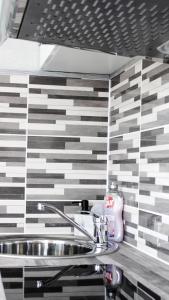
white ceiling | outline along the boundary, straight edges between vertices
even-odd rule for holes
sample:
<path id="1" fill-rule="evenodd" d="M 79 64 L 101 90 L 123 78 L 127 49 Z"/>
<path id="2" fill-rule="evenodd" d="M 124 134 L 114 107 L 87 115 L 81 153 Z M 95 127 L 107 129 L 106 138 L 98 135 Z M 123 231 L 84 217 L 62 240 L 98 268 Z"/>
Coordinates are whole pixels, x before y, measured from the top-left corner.
<path id="1" fill-rule="evenodd" d="M 103 53 L 84 50 L 70 48 L 61 46 L 49 45 L 41 45 L 37 42 L 33 42 L 16 39 L 12 39 L 8 38 L 0 47 L 0 70 L 10 70 L 34 72 L 44 71 L 77 73 L 104 74 L 110 74 L 114 72 L 119 69 L 123 65 L 125 64 L 131 59 L 127 57 L 117 56 Z"/>
<path id="2" fill-rule="evenodd" d="M 130 61 L 130 57 L 117 56 L 109 54 L 93 51 L 82 50 L 78 49 L 70 48 L 62 46 L 55 46 L 55 47 L 42 66 L 42 69 L 46 71 L 74 72 L 81 73 L 105 74 L 110 74 L 119 69 L 123 65 Z"/>
<path id="3" fill-rule="evenodd" d="M 40 68 L 39 58 L 40 56 L 40 48 L 38 43 L 21 40 L 11 39 L 7 39 L 0 47 L 0 70 L 7 70 L 28 71 L 38 71 Z"/>

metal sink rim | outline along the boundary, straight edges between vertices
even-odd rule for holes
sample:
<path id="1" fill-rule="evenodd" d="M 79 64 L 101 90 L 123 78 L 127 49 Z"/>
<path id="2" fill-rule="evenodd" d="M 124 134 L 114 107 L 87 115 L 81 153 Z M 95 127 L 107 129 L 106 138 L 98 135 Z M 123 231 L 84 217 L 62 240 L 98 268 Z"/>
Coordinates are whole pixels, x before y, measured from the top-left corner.
<path id="1" fill-rule="evenodd" d="M 27 239 L 44 240 L 62 241 L 74 245 L 79 245 L 85 248 L 92 249 L 88 252 L 81 254 L 70 255 L 56 256 L 44 256 L 28 255 L 8 254 L 0 253 L 0 258 L 8 258 L 15 259 L 19 260 L 24 259 L 32 261 L 37 260 L 50 260 L 69 259 L 86 258 L 91 257 L 95 257 L 116 252 L 118 249 L 118 245 L 117 243 L 113 243 L 113 248 L 108 248 L 104 245 L 97 245 L 85 239 L 84 239 L 77 237 L 64 237 L 60 235 L 47 235 L 42 234 L 36 235 L 38 234 L 18 234 L 16 235 L 13 234 L 9 235 L 4 235 L 0 237 L 0 244 L 4 242 L 5 243 L 11 242 L 12 241 L 17 242 L 18 240 L 22 241 Z"/>

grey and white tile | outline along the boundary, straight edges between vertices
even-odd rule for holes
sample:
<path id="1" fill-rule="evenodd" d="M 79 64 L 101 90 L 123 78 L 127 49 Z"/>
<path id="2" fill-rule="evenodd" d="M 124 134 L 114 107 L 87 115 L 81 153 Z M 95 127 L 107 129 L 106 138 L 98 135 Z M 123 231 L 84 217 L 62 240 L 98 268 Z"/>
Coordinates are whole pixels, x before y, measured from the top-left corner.
<path id="1" fill-rule="evenodd" d="M 58 232 L 71 233 L 71 227 L 59 219 L 54 221 L 54 216 L 48 213 L 48 220 L 45 215 L 33 211 L 29 212 L 29 208 L 32 204 L 34 208 L 38 201 L 51 202 L 57 206 L 68 201 L 70 206 L 73 200 L 79 201 L 87 198 L 90 201 L 103 200 L 106 186 L 107 144 L 107 114 L 108 92 L 108 82 L 71 79 L 65 78 L 30 76 L 29 82 L 28 111 L 28 137 L 27 160 L 27 217 L 26 230 L 30 232 L 32 229 L 43 232 Z M 62 224 L 61 228 L 58 227 Z"/>
<path id="2" fill-rule="evenodd" d="M 0 212 L 0 233 L 10 232 L 23 232 L 24 220 L 25 198 L 25 180 L 26 168 L 25 164 L 26 154 L 26 136 L 20 135 L 10 135 L 12 134 L 4 135 L 0 134 Z"/>

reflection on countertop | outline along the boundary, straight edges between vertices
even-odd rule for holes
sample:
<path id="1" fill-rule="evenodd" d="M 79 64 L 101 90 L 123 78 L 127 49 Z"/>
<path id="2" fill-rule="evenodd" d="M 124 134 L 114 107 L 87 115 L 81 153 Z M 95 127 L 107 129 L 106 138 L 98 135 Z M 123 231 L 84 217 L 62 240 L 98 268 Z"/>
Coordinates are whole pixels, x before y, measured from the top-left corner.
<path id="1" fill-rule="evenodd" d="M 77 300 L 113 300 L 126 299 L 153 300 L 168 299 L 166 298 L 162 298 L 152 290 L 151 290 L 141 282 L 132 277 L 117 266 L 108 264 L 110 265 L 83 265 L 79 266 L 73 265 L 69 266 L 32 268 L 31 267 L 19 268 L 7 268 L 1 269 L 1 273 L 6 299 L 2 300 L 21 300 L 25 299 L 30 300 Z"/>
<path id="2" fill-rule="evenodd" d="M 53 261 L 50 266 L 42 266 L 39 260 L 39 266 L 24 266 L 23 261 L 19 264 L 19 260 L 14 262 L 8 260 L 0 259 L 0 270 L 6 297 L 7 300 L 21 300 L 25 299 L 32 300 L 38 299 L 53 300 L 59 299 L 64 300 L 93 300 L 110 299 L 123 300 L 127 299 L 142 300 L 169 300 L 169 281 L 168 277 L 169 271 L 169 266 L 152 258 L 141 252 L 124 244 L 121 244 L 119 251 L 107 256 L 102 256 L 95 258 L 90 258 L 75 260 L 65 260 Z"/>
<path id="3" fill-rule="evenodd" d="M 75 266 L 71 266 L 63 267 L 58 267 L 54 269 L 49 268 L 45 269 L 37 270 L 29 268 L 26 268 L 25 273 L 24 290 L 25 298 L 32 300 L 32 295 L 33 295 L 39 298 L 43 293 L 43 299 L 46 299 L 45 296 L 47 294 L 53 297 L 55 296 L 55 299 L 72 299 L 76 300 L 83 299 L 89 300 L 100 299 L 115 299 L 114 297 L 122 284 L 122 270 L 117 267 L 113 265 L 89 265 Z"/>

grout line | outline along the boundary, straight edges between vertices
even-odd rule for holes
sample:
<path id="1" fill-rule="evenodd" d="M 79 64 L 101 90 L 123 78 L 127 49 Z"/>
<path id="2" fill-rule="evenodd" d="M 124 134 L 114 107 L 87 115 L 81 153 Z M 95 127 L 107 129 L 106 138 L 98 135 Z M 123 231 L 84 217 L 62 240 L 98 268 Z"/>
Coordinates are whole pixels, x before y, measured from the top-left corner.
<path id="1" fill-rule="evenodd" d="M 24 298 L 25 292 L 25 267 L 26 266 L 22 267 L 23 275 L 22 273 L 23 282 L 23 286 L 22 290 L 23 294 L 23 299 L 26 299 Z"/>
<path id="2" fill-rule="evenodd" d="M 139 130 L 135 131 L 134 131 L 126 133 L 122 133 L 114 136 L 110 136 L 110 139 L 115 138 L 122 136 L 130 135 L 135 134 L 141 131 Z M 110 131 L 110 133 L 111 133 L 111 132 Z"/>
<path id="3" fill-rule="evenodd" d="M 107 185 L 106 189 L 108 192 L 109 186 L 109 155 L 110 139 L 110 116 L 111 100 L 111 89 L 110 91 L 111 85 L 111 80 L 109 80 L 109 88 L 108 103 L 108 118 L 107 133 Z"/>
<path id="4" fill-rule="evenodd" d="M 139 99 L 136 101 L 134 101 L 134 97 L 136 97 L 134 96 L 124 102 L 120 102 L 120 103 L 113 106 L 112 105 L 113 110 L 119 109 L 119 111 L 122 109 L 120 108 L 126 108 L 126 110 L 122 111 L 124 112 L 129 110 L 127 109 L 130 104 L 132 107 L 132 105 L 136 105 L 136 107 L 133 107 L 136 108 L 137 106 L 137 105 L 139 106 L 140 99 Z M 130 110 L 133 109 L 133 108 L 130 108 Z M 119 113 L 123 113 L 121 112 L 119 112 Z M 137 96 L 139 95 L 135 95 Z M 116 98 L 115 100 L 117 100 Z"/>
<path id="5" fill-rule="evenodd" d="M 114 72 L 110 74 L 110 79 L 112 79 L 112 78 L 117 76 L 118 75 L 122 72 L 124 71 L 124 72 L 131 68 L 132 66 L 133 65 L 134 65 L 144 58 L 143 56 L 135 56 L 135 57 L 130 59 L 127 63 L 121 66 L 120 69 L 119 69 Z"/>
<path id="6" fill-rule="evenodd" d="M 141 77 L 140 92 L 140 118 L 139 122 L 140 127 L 139 132 L 139 151 L 138 166 L 138 193 L 137 191 L 138 195 L 138 217 L 137 232 L 137 248 L 138 246 L 138 237 L 139 229 L 138 231 L 139 221 L 139 211 L 140 207 L 139 202 L 139 198 L 140 182 L 140 169 L 141 157 L 140 152 L 141 154 L 141 119 L 142 115 L 141 117 L 142 100 L 142 80 L 143 82 L 142 77 L 142 68 L 143 60 L 141 60 Z"/>
<path id="7" fill-rule="evenodd" d="M 109 74 L 105 74 L 89 73 L 82 73 L 74 72 L 76 73 L 71 72 L 57 71 L 51 71 L 40 69 L 33 71 L 29 70 L 25 70 L 7 69 L 0 69 L 0 74 L 3 75 L 8 73 L 12 75 L 18 75 L 25 76 L 23 75 L 36 76 L 43 76 L 56 77 L 60 77 L 74 79 L 82 79 L 97 80 L 101 80 L 105 81 L 109 80 Z"/>
<path id="8" fill-rule="evenodd" d="M 28 78 L 28 87 L 27 91 L 28 89 L 27 96 L 27 110 L 26 125 L 26 146 L 25 161 L 25 195 L 24 210 L 24 233 L 25 235 L 26 225 L 26 209 L 27 197 L 26 199 L 27 191 L 27 153 L 28 137 L 28 108 L 29 102 L 28 104 L 29 100 L 29 75 Z"/>
<path id="9" fill-rule="evenodd" d="M 169 126 L 169 124 L 163 124 L 165 125 L 155 126 L 153 128 L 153 126 L 147 129 L 141 129 L 141 132 L 151 131 L 156 129 L 165 128 L 165 127 L 168 128 Z M 143 123 L 143 125 L 144 125 L 144 124 Z"/>
<path id="10" fill-rule="evenodd" d="M 114 136 L 110 136 L 110 139 L 119 137 L 123 135 L 124 136 L 125 136 L 138 133 L 139 132 L 143 132 L 152 131 L 158 129 L 164 129 L 169 127 L 169 125 L 163 125 L 155 127 L 152 127 L 148 129 L 141 129 L 141 123 L 140 125 L 140 130 L 130 132 L 126 133 L 122 133 Z M 149 138 L 145 138 L 147 139 L 142 139 L 147 141 L 149 140 L 153 140 Z M 150 147 L 156 146 L 158 145 L 153 145 Z M 146 146 L 142 147 L 140 148 L 146 148 L 144 147 Z M 145 147 L 149 147 L 151 146 L 147 146 Z M 157 140 L 158 142 L 158 139 Z"/>
<path id="11" fill-rule="evenodd" d="M 20 136 L 25 137 L 26 133 L 25 134 L 21 134 L 17 133 L 18 134 L 4 133 L 0 133 L 1 136 L 7 136 L 14 137 L 12 136 L 16 137 L 15 136 L 19 137 Z M 24 120 L 25 120 L 25 119 L 24 118 Z"/>
<path id="12" fill-rule="evenodd" d="M 43 136 L 48 137 L 52 137 L 61 138 L 61 137 L 66 139 L 73 138 L 81 139 L 88 138 L 93 139 L 97 138 L 99 141 L 102 137 L 102 139 L 106 139 L 108 137 L 104 136 L 103 137 L 95 136 L 86 136 L 88 135 L 82 136 L 78 135 L 74 136 L 60 135 L 52 134 L 54 135 L 45 134 L 47 135 L 36 133 L 38 134 L 31 134 L 31 132 L 27 135 L 32 136 L 36 136 L 40 137 Z M 83 141 L 78 141 L 81 142 Z M 104 127 L 106 127 L 105 125 Z M 100 143 L 102 143 L 101 141 Z M 28 120 L 27 121 L 28 123 Z"/>
<path id="13" fill-rule="evenodd" d="M 150 209 L 148 209 L 140 207 L 139 210 L 145 212 L 149 213 L 163 217 L 164 217 L 168 216 L 169 218 L 169 215 L 167 215 L 164 213 L 156 212 Z M 140 203 L 143 204 L 145 203 Z M 140 224 L 139 226 L 141 226 Z"/>

